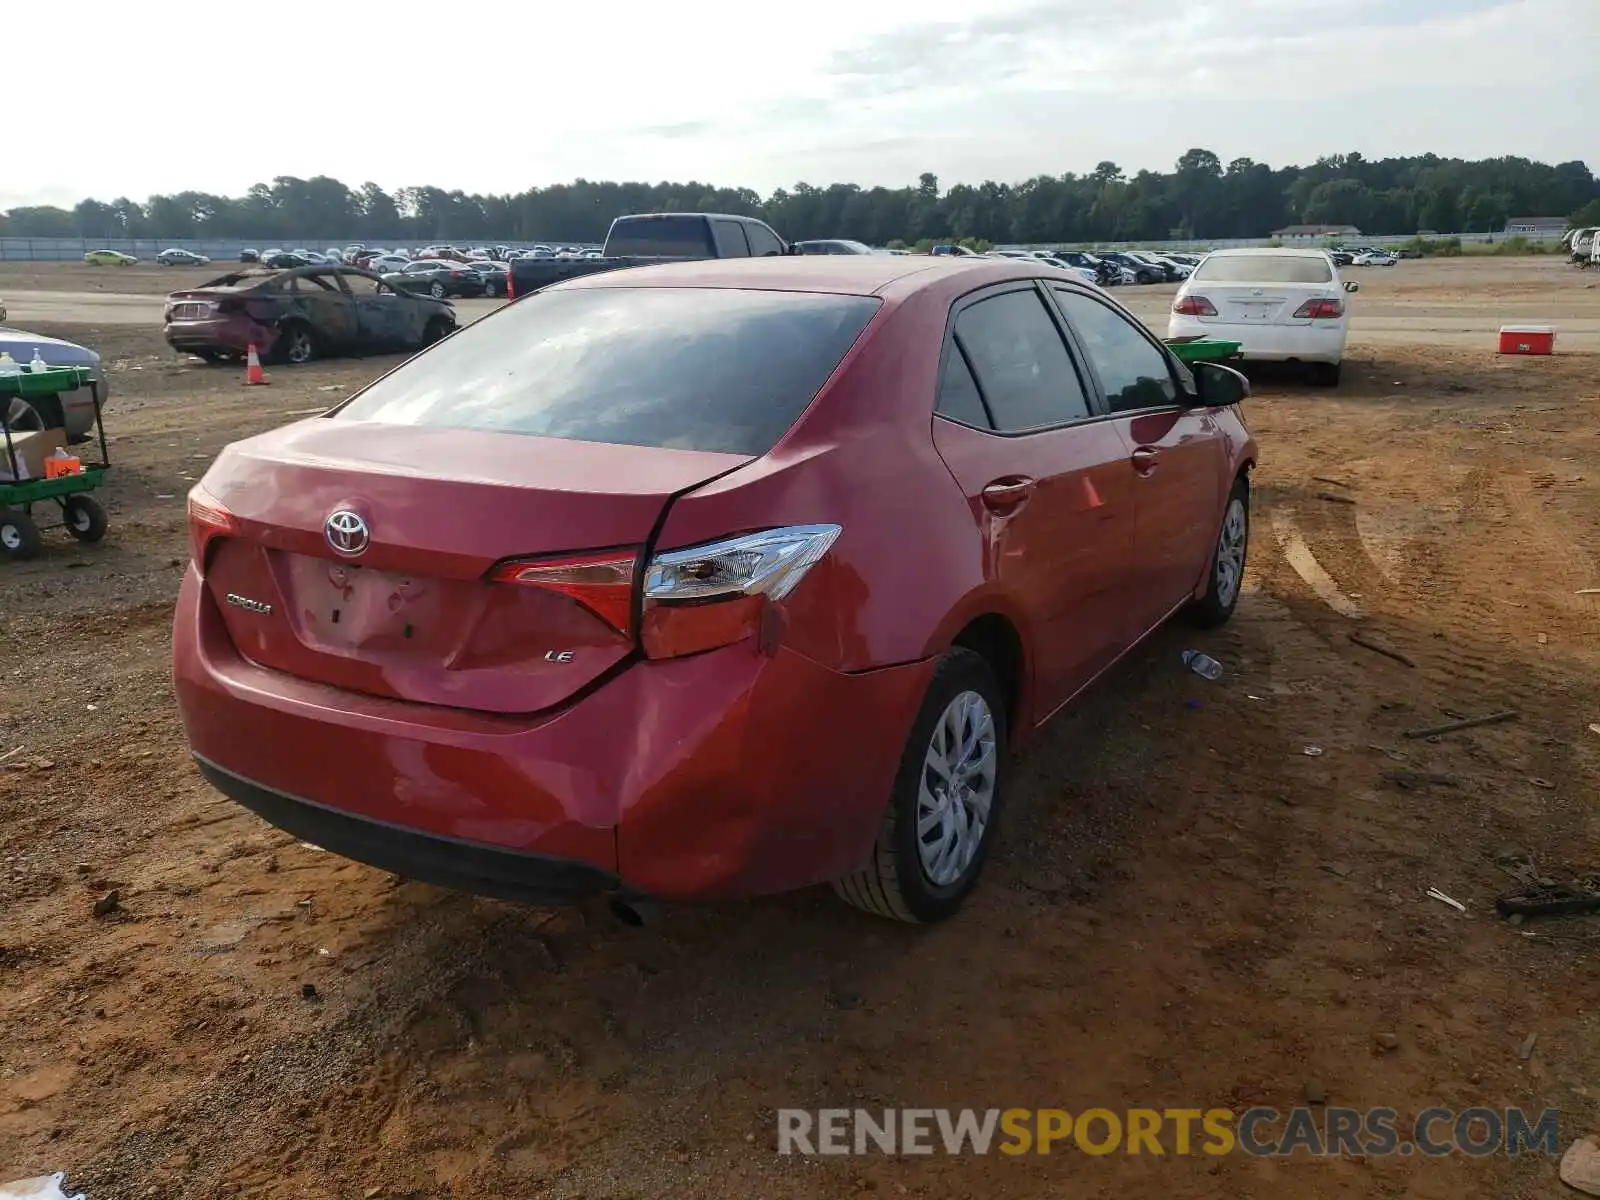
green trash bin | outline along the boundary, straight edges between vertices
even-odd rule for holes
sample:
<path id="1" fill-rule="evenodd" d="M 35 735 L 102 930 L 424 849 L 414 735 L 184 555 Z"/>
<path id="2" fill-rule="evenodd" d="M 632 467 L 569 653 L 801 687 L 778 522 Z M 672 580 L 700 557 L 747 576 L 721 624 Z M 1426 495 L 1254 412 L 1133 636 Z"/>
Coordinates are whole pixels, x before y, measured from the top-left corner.
<path id="1" fill-rule="evenodd" d="M 1166 344 L 1179 359 L 1187 363 L 1206 361 L 1221 361 L 1239 356 L 1242 345 L 1239 341 L 1198 336 L 1189 338 L 1167 339 Z"/>

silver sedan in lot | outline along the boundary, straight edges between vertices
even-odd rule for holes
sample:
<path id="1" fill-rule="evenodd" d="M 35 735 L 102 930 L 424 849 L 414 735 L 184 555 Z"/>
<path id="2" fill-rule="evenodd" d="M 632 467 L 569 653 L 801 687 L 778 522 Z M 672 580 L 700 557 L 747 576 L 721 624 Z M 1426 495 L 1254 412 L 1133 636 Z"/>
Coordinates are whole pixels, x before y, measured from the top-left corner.
<path id="1" fill-rule="evenodd" d="M 63 428 L 70 442 L 80 442 L 89 438 L 94 426 L 94 404 L 88 388 L 47 397 L 13 398 L 0 414 L 15 429 Z M 88 367 L 92 381 L 98 382 L 102 405 L 108 396 L 109 390 L 99 354 L 89 348 L 57 338 L 0 325 L 0 351 L 7 352 L 19 363 L 25 364 L 33 360 L 35 349 L 48 365 Z"/>

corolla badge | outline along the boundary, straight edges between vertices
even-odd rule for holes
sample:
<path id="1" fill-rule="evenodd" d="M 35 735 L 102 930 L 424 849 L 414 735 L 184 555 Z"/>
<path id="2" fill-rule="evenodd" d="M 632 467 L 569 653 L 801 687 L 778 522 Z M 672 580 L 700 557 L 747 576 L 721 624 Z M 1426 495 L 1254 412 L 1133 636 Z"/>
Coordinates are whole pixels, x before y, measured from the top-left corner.
<path id="1" fill-rule="evenodd" d="M 370 531 L 366 522 L 359 514 L 347 509 L 340 509 L 329 515 L 325 522 L 324 532 L 327 542 L 336 553 L 350 557 L 358 556 L 367 549 L 370 541 Z"/>

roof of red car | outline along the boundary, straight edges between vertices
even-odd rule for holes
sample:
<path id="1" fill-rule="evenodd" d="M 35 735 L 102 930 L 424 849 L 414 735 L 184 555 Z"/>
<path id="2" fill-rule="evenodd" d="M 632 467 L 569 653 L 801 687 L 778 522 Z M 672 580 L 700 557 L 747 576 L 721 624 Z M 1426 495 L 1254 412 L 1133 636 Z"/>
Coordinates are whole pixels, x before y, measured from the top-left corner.
<path id="1" fill-rule="evenodd" d="M 1023 275 L 1026 264 L 1004 259 L 885 255 L 802 255 L 677 262 L 586 275 L 563 283 L 560 287 L 662 287 L 755 288 L 778 291 L 804 291 L 864 295 L 879 294 L 904 281 L 906 285 L 892 290 L 911 291 L 959 273 L 980 285 L 985 274 L 999 280 Z"/>

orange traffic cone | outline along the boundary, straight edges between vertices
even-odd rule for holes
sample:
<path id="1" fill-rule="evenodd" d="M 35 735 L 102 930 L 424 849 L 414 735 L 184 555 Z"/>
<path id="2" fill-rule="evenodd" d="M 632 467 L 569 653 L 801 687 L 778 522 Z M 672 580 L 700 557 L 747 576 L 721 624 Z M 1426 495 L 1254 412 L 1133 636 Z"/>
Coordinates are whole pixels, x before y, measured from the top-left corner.
<path id="1" fill-rule="evenodd" d="M 245 385 L 265 385 L 270 382 L 263 370 L 255 344 L 250 343 L 247 350 L 247 365 Z"/>

